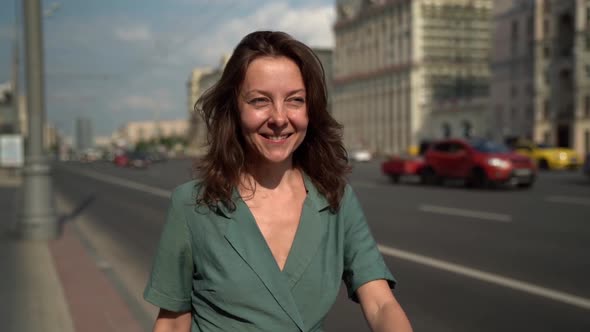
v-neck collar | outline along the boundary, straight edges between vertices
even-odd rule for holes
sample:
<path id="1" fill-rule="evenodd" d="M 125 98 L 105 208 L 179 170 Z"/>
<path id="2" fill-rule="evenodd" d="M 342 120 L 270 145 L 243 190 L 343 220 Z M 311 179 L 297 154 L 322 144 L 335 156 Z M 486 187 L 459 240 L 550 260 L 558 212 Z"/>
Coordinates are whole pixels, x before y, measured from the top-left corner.
<path id="1" fill-rule="evenodd" d="M 278 303 L 303 332 L 304 325 L 297 306 L 292 295 L 291 290 L 299 280 L 314 256 L 327 232 L 327 222 L 320 217 L 320 212 L 330 206 L 324 196 L 319 193 L 308 176 L 302 172 L 307 194 L 303 204 L 299 223 L 287 260 L 281 272 L 276 261 L 249 208 L 234 188 L 233 196 L 236 209 L 232 212 L 220 203 L 217 210 L 230 220 L 224 236 L 233 248 L 252 269 L 257 275 Z"/>

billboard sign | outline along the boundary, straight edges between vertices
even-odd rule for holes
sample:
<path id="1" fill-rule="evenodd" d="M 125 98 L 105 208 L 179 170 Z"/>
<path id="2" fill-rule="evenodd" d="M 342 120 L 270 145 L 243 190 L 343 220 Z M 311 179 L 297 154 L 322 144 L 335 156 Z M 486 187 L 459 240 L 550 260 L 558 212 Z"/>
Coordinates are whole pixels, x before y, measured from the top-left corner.
<path id="1" fill-rule="evenodd" d="M 0 167 L 22 167 L 24 163 L 24 152 L 23 139 L 21 135 L 10 134 L 8 135 L 0 135 Z"/>

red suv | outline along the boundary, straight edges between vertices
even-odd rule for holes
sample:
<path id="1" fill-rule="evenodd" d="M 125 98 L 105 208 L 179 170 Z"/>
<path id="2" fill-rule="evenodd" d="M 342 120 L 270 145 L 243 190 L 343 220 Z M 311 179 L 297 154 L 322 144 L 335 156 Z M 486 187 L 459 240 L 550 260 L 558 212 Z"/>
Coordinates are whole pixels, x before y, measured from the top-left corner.
<path id="1" fill-rule="evenodd" d="M 508 147 L 486 139 L 447 139 L 433 144 L 425 155 L 426 164 L 421 173 L 422 183 L 431 184 L 441 183 L 446 178 L 458 178 L 465 179 L 467 185 L 471 187 L 485 187 L 493 184 L 508 183 L 523 188 L 528 188 L 533 185 L 536 175 L 536 167 L 530 158 L 511 152 Z"/>

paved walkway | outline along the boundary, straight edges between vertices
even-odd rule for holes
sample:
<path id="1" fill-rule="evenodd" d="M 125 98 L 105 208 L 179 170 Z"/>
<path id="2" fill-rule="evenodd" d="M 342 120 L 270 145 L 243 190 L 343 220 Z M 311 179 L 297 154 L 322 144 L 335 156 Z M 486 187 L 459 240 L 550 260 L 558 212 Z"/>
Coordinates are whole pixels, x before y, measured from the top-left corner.
<path id="1" fill-rule="evenodd" d="M 114 286 L 96 263 L 76 232 L 76 219 L 68 220 L 59 239 L 50 241 L 28 241 L 17 239 L 14 232 L 14 227 L 18 211 L 21 181 L 18 175 L 0 170 L 0 272 L 0 297 L 0 322 L 2 331 L 11 332 L 54 332 L 143 331 L 138 321 Z M 67 215 L 67 211 L 60 211 L 60 215 Z"/>

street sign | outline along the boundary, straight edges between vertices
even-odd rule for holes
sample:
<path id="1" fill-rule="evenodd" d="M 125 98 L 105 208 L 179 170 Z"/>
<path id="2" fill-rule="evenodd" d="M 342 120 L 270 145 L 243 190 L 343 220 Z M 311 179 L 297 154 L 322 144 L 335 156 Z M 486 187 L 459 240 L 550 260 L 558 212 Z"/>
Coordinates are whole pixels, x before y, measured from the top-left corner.
<path id="1" fill-rule="evenodd" d="M 24 162 L 24 156 L 23 139 L 21 135 L 9 134 L 11 135 L 0 135 L 0 167 L 8 167 L 12 168 L 17 167 L 19 168 L 23 166 Z"/>

